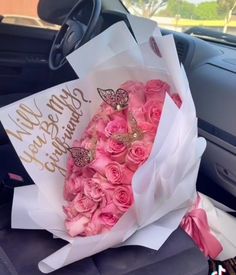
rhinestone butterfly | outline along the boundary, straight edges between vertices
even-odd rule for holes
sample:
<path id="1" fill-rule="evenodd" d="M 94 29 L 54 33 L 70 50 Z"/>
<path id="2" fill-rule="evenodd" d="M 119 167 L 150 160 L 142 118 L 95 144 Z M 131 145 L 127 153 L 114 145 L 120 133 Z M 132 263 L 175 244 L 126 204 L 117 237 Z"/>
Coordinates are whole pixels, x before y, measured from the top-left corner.
<path id="1" fill-rule="evenodd" d="M 129 114 L 129 121 L 131 128 L 131 133 L 123 134 L 115 134 L 114 133 L 113 138 L 119 142 L 120 142 L 127 146 L 130 146 L 134 141 L 143 139 L 144 135 L 144 134 L 138 126 L 137 122 L 133 115 L 131 114 Z"/>
<path id="2" fill-rule="evenodd" d="M 84 167 L 93 161 L 94 157 L 94 156 L 93 152 L 82 147 L 73 147 L 69 149 L 70 153 L 71 153 L 72 157 L 74 160 L 75 165 L 82 168 L 83 167 Z"/>
<path id="3" fill-rule="evenodd" d="M 123 89 L 120 88 L 115 91 L 111 89 L 105 89 L 97 88 L 99 94 L 103 100 L 105 102 L 116 110 L 119 111 L 126 109 L 128 106 L 129 96 L 127 91 Z"/>

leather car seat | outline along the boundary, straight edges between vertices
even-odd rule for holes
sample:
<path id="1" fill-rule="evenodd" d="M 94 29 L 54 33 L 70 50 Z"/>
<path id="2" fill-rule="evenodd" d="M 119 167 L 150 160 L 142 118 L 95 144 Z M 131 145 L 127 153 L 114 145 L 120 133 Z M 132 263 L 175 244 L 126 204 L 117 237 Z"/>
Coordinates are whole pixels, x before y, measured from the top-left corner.
<path id="1" fill-rule="evenodd" d="M 206 259 L 187 234 L 178 228 L 169 238 L 160 249 L 158 252 L 150 249 L 138 246 L 130 246 L 111 249 L 102 252 L 72 264 L 52 273 L 52 275 L 142 275 L 146 274 L 159 275 L 208 275 L 208 264 Z M 46 231 L 18 230 L 5 229 L 0 231 L 0 274 L 5 275 L 38 275 L 42 274 L 37 267 L 38 262 L 64 245 L 64 241 L 58 239 L 54 239 Z"/>

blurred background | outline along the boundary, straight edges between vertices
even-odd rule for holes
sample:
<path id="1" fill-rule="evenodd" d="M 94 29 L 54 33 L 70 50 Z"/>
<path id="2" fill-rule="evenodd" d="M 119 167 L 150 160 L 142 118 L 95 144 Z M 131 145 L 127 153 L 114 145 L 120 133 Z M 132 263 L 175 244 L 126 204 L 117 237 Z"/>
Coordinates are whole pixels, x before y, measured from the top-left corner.
<path id="1" fill-rule="evenodd" d="M 208 29 L 230 34 L 236 35 L 236 0 L 122 0 L 123 3 L 132 14 L 149 18 L 158 22 L 160 27 L 183 32 L 193 27 L 203 27 Z M 2 15 L 2 23 L 25 25 L 35 27 L 50 28 L 57 29 L 58 26 L 47 23 L 38 18 L 37 9 L 38 0 L 0 0 L 0 15 Z"/>
<path id="2" fill-rule="evenodd" d="M 209 29 L 226 33 L 236 35 L 236 0 L 191 0 L 124 0 L 122 1 L 132 14 L 147 17 L 157 21 L 160 27 L 170 29 L 177 31 L 185 31 L 192 27 L 204 27 Z"/>
<path id="3" fill-rule="evenodd" d="M 3 23 L 19 25 L 42 28 L 55 29 L 59 29 L 59 26 L 52 24 L 50 24 L 38 18 L 37 9 L 38 1 L 40 0 L 1 0 L 0 3 L 0 8 L 1 22 Z"/>

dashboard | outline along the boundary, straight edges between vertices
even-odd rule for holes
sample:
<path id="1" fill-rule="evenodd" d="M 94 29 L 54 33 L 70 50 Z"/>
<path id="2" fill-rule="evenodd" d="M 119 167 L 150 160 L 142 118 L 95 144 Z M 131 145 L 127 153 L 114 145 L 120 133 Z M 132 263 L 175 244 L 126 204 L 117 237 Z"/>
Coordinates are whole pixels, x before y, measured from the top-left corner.
<path id="1" fill-rule="evenodd" d="M 185 34 L 172 32 L 163 30 L 163 34 L 173 33 L 175 40 L 180 62 L 183 63 L 188 77 L 191 90 L 197 113 L 199 131 L 199 135 L 205 137 L 207 141 L 207 148 L 203 156 L 201 167 L 206 174 L 223 188 L 236 197 L 236 48 L 222 44 L 204 41 L 192 36 Z"/>

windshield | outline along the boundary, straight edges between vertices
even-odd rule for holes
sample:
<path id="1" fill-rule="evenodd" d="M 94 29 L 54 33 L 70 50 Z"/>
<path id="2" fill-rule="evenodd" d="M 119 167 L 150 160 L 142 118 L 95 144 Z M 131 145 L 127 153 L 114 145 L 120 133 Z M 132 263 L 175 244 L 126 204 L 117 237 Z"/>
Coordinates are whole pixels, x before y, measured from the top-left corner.
<path id="1" fill-rule="evenodd" d="M 122 0 L 123 4 L 126 6 L 130 13 L 139 16 L 150 18 L 158 22 L 159 26 L 162 28 L 181 32 L 185 32 L 202 38 L 209 39 L 221 42 L 226 42 L 236 44 L 236 0 L 181 0 Z"/>

